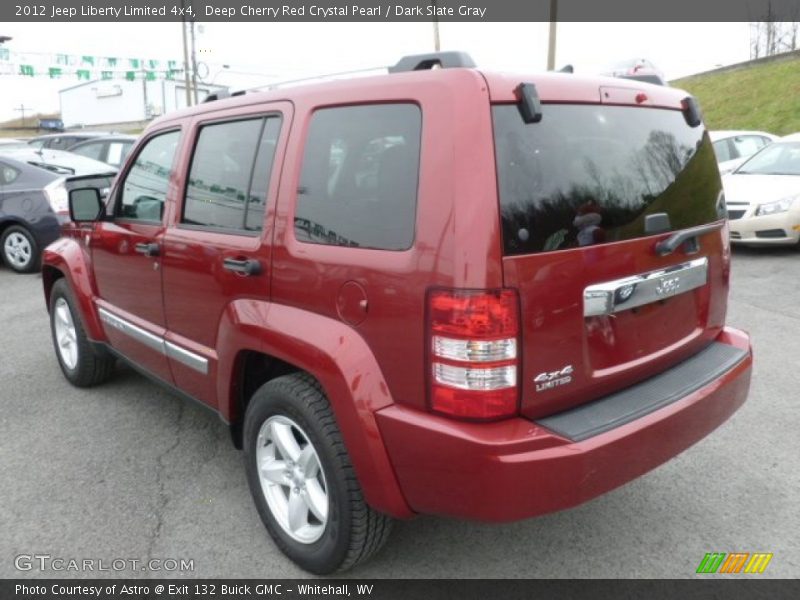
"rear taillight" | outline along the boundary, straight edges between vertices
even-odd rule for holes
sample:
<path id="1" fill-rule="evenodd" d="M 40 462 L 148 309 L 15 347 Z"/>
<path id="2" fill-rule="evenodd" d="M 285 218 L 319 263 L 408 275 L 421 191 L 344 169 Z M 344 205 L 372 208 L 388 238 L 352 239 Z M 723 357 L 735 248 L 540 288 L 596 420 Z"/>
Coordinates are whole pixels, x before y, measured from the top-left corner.
<path id="1" fill-rule="evenodd" d="M 53 212 L 62 215 L 69 215 L 68 192 L 64 179 L 58 179 L 47 185 L 43 189 Z"/>
<path id="2" fill-rule="evenodd" d="M 518 374 L 519 300 L 515 290 L 498 290 L 434 290 L 429 295 L 428 307 L 430 360 L 431 364 L 430 406 L 433 411 L 460 418 L 481 420 L 498 419 L 515 415 L 518 410 Z"/>

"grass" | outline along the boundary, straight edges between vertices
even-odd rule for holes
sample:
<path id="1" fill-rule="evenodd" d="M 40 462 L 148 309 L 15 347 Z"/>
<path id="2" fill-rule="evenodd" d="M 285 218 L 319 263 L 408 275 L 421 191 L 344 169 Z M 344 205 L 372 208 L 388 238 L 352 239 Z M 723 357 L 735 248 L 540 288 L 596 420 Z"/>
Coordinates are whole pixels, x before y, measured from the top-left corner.
<path id="1" fill-rule="evenodd" d="M 745 130 L 761 130 L 778 135 L 800 132 L 800 58 L 756 65 L 736 71 L 698 75 L 670 82 L 673 86 L 687 90 L 700 101 L 706 123 L 710 130 L 740 129 Z"/>

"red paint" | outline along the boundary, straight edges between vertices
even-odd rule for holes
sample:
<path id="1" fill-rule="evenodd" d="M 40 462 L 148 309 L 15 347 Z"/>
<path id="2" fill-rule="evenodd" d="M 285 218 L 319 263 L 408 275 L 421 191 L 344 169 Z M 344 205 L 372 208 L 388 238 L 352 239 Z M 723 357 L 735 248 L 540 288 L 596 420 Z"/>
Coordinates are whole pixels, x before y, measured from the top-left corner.
<path id="1" fill-rule="evenodd" d="M 581 295 L 585 285 L 672 265 L 683 256 L 659 257 L 652 252 L 655 237 L 574 250 L 503 258 L 490 102 L 512 102 L 520 77 L 484 74 L 470 69 L 441 70 L 327 83 L 247 95 L 179 111 L 152 123 L 145 136 L 179 127 L 183 130 L 161 225 L 105 221 L 81 228 L 81 237 L 56 242 L 44 254 L 46 291 L 59 274 L 68 278 L 90 338 L 110 344 L 158 376 L 218 411 L 230 423 L 241 419 L 237 396 L 243 352 L 262 352 L 315 375 L 328 396 L 367 500 L 377 509 L 397 517 L 426 512 L 492 520 L 515 519 L 571 506 L 612 488 L 667 460 L 715 428 L 744 401 L 749 379 L 749 361 L 702 390 L 635 422 L 574 445 L 519 416 L 492 423 L 470 423 L 432 414 L 429 406 L 430 350 L 426 298 L 432 289 L 510 290 L 520 307 L 513 334 L 520 337 L 518 409 L 527 418 L 553 413 L 649 377 L 688 357 L 714 338 L 748 347 L 747 337 L 724 329 L 730 255 L 721 230 L 701 239 L 701 253 L 709 259 L 709 286 L 646 308 L 635 317 L 620 314 L 615 323 L 582 318 Z M 411 249 L 395 252 L 301 243 L 294 236 L 295 204 L 306 134 L 315 108 L 363 102 L 413 102 L 421 108 L 423 124 L 415 241 Z M 184 189 L 197 129 L 205 122 L 278 112 L 283 119 L 269 188 L 263 232 L 246 236 L 180 227 Z M 551 74 L 532 76 L 542 101 L 636 103 L 643 84 Z M 96 309 L 104 307 L 132 323 L 209 361 L 206 375 L 145 347 L 99 321 Z M 573 385 L 539 399 L 531 388 L 534 374 L 576 363 Z M 680 109 L 684 92 L 647 86 L 648 106 Z M 262 272 L 248 277 L 223 269 L 224 258 L 259 260 Z M 162 254 L 150 258 L 132 251 L 137 242 L 159 243 Z M 138 142 L 112 191 L 112 199 L 143 141 Z"/>
<path id="2" fill-rule="evenodd" d="M 693 394 L 637 420 L 581 442 L 572 443 L 525 419 L 514 419 L 488 424 L 463 423 L 394 405 L 379 412 L 378 421 L 400 483 L 411 508 L 417 512 L 496 522 L 518 520 L 572 507 L 613 489 L 645 473 L 673 457 L 710 433 L 739 408 L 746 398 L 749 387 L 752 359 L 748 358 L 718 380 Z M 727 328 L 718 339 L 742 348 L 749 348 L 748 336 Z"/>

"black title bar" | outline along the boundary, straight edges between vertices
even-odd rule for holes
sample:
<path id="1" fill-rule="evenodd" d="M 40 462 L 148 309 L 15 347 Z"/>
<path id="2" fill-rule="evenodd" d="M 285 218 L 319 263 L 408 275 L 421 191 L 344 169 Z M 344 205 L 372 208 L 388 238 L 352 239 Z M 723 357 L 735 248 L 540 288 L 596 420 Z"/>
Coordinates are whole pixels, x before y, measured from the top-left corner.
<path id="1" fill-rule="evenodd" d="M 123 0 L 3 0 L 0 4 L 0 21 L 56 22 L 120 22 L 179 21 L 187 18 L 199 21 L 272 22 L 331 21 L 333 22 L 422 21 L 439 20 L 457 22 L 550 21 L 551 0 L 384 0 Z M 555 20 L 564 22 L 587 21 L 607 22 L 678 21 L 796 21 L 800 16 L 800 0 L 558 0 Z"/>

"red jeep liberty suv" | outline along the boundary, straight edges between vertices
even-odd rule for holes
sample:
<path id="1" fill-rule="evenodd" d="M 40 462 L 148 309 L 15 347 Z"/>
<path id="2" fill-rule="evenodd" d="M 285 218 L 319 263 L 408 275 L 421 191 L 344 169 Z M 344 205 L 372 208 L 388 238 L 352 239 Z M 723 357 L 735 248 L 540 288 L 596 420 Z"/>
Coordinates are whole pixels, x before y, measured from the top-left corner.
<path id="1" fill-rule="evenodd" d="M 72 190 L 69 203 L 76 234 L 53 243 L 44 253 L 43 279 L 57 359 L 66 378 L 77 387 L 95 385 L 110 377 L 119 358 L 171 389 L 218 412 L 244 453 L 245 469 L 258 512 L 279 548 L 309 572 L 327 573 L 351 567 L 374 553 L 386 541 L 392 520 L 425 513 L 488 521 L 513 521 L 575 506 L 631 480 L 670 459 L 714 430 L 742 405 L 749 389 L 752 357 L 748 335 L 725 326 L 731 260 L 721 183 L 712 147 L 695 100 L 679 90 L 625 80 L 548 72 L 523 78 L 482 72 L 462 52 L 405 57 L 385 75 L 235 95 L 166 115 L 150 124 L 120 172 L 105 205 L 95 189 Z"/>

